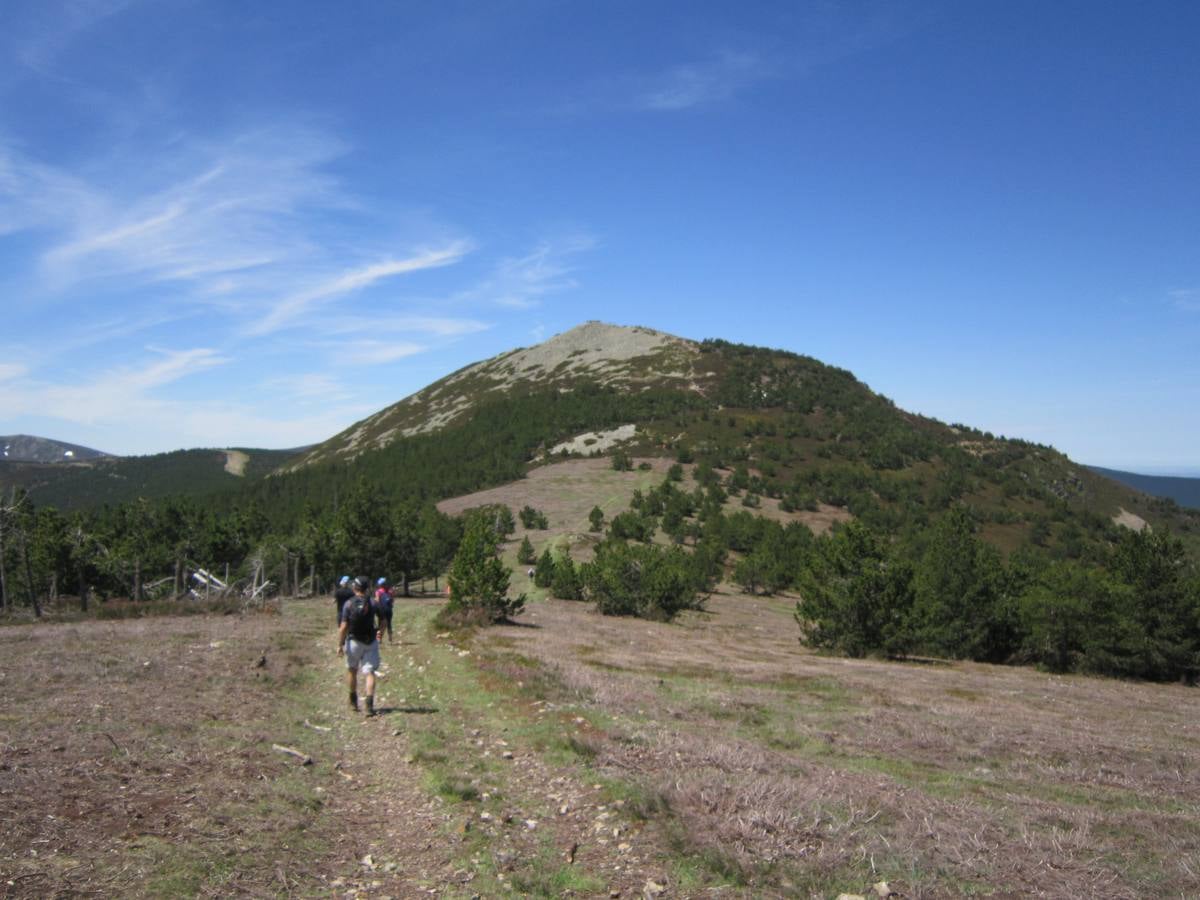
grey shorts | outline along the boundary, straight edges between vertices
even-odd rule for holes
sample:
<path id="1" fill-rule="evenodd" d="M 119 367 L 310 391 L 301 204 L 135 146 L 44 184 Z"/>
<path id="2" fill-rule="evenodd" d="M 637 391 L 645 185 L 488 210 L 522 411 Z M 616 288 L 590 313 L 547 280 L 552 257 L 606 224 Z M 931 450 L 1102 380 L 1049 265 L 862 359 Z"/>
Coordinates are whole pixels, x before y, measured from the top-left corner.
<path id="1" fill-rule="evenodd" d="M 347 638 L 345 646 L 345 656 L 348 669 L 361 671 L 363 675 L 372 673 L 379 669 L 380 665 L 379 643 L 377 639 L 369 643 L 363 643 L 352 638 Z"/>

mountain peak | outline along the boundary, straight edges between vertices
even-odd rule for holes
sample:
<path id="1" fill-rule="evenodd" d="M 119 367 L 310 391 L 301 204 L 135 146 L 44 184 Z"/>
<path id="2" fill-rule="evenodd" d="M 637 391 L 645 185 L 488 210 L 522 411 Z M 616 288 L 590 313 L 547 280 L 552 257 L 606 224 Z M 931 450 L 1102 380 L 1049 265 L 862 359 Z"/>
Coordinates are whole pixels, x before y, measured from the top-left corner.
<path id="1" fill-rule="evenodd" d="M 547 379 L 560 380 L 566 377 L 591 376 L 604 383 L 626 380 L 621 376 L 629 376 L 634 361 L 651 357 L 657 360 L 666 352 L 679 351 L 688 356 L 698 351 L 694 343 L 665 333 L 637 326 L 620 326 L 590 320 L 530 348 L 519 348 L 465 368 L 447 379 L 447 384 L 480 377 L 494 380 L 497 387 L 508 388 L 521 381 L 545 383 Z"/>
<path id="2" fill-rule="evenodd" d="M 402 438 L 437 431 L 455 422 L 482 402 L 528 388 L 569 390 L 580 382 L 636 389 L 651 384 L 687 384 L 693 379 L 693 365 L 701 350 L 697 343 L 641 326 L 621 326 L 590 320 L 531 347 L 514 349 L 477 363 L 469 365 L 360 422 L 304 455 L 288 469 L 295 469 L 320 461 L 349 458 L 367 450 L 382 448 Z"/>

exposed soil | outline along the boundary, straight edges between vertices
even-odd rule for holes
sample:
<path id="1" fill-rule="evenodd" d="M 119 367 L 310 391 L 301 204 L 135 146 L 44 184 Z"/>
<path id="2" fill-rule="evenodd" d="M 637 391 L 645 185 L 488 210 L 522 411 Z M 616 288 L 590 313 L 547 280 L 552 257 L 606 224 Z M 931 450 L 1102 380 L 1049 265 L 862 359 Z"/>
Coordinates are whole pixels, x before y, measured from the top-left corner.
<path id="1" fill-rule="evenodd" d="M 225 450 L 226 462 L 224 467 L 227 472 L 236 476 L 244 476 L 246 466 L 249 461 L 249 455 L 242 451 L 236 450 Z"/>
<path id="2" fill-rule="evenodd" d="M 1149 527 L 1147 522 L 1139 516 L 1121 507 L 1118 514 L 1112 517 L 1112 520 L 1116 525 L 1128 528 L 1134 531 L 1141 531 Z"/>

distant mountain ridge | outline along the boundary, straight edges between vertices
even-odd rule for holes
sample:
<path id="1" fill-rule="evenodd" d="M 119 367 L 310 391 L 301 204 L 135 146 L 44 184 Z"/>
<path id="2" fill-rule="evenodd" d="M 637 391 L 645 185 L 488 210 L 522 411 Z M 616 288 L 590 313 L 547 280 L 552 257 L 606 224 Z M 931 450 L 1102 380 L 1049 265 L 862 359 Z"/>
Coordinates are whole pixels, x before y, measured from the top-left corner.
<path id="1" fill-rule="evenodd" d="M 60 459 L 50 462 L 0 459 L 0 494 L 15 488 L 24 489 L 35 503 L 65 510 L 93 508 L 107 504 L 116 505 L 140 498 L 163 498 L 173 496 L 202 496 L 216 492 L 235 489 L 241 484 L 264 477 L 304 449 L 268 450 L 249 448 L 180 450 L 143 456 L 120 457 L 103 455 Z"/>
<path id="2" fill-rule="evenodd" d="M 1152 496 L 1171 499 L 1182 506 L 1200 510 L 1200 478 L 1172 476 L 1152 476 L 1094 466 L 1086 466 L 1089 470 Z"/>
<path id="3" fill-rule="evenodd" d="M 112 454 L 75 444 L 29 435 L 20 434 L 0 437 L 0 459 L 15 462 L 55 463 L 60 462 L 76 462 L 114 456 Z"/>
<path id="4" fill-rule="evenodd" d="M 1006 554 L 1027 546 L 1069 558 L 1099 557 L 1116 526 L 1170 530 L 1200 552 L 1200 513 L 1140 491 L 1076 463 L 1052 448 L 906 412 L 846 371 L 802 354 L 715 339 L 689 340 L 647 328 L 591 321 L 530 347 L 510 350 L 458 370 L 316 445 L 295 451 L 201 450 L 63 464 L 0 462 L 0 488 L 26 487 L 35 503 L 75 510 L 182 494 L 200 499 L 214 509 L 257 508 L 268 512 L 281 534 L 364 486 L 383 507 L 395 501 L 434 502 L 521 480 L 538 466 L 563 459 L 615 454 L 695 461 L 705 482 L 720 481 L 747 511 L 773 504 L 788 512 L 828 507 L 890 536 L 918 533 L 953 506 L 968 506 L 984 539 Z"/>

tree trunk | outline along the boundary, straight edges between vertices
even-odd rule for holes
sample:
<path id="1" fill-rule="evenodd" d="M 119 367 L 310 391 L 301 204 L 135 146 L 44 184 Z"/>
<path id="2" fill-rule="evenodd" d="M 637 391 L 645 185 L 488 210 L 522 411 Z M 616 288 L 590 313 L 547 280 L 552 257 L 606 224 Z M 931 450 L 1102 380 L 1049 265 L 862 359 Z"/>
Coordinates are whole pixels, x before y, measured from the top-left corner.
<path id="1" fill-rule="evenodd" d="M 174 599 L 179 600 L 183 592 L 182 583 L 182 560 L 178 558 L 175 561 L 173 588 Z"/>
<path id="2" fill-rule="evenodd" d="M 57 602 L 58 598 L 58 593 L 57 572 L 51 574 L 49 593 L 50 601 L 53 603 Z"/>
<path id="3" fill-rule="evenodd" d="M 315 565 L 310 563 L 310 596 L 316 596 L 319 592 L 316 580 Z"/>
<path id="4" fill-rule="evenodd" d="M 404 598 L 410 596 L 409 580 L 409 576 L 407 572 L 405 572 L 402 577 L 403 593 Z"/>
<path id="5" fill-rule="evenodd" d="M 134 572 L 134 576 L 132 588 L 132 598 L 134 602 L 140 601 L 142 592 L 141 575 L 141 564 L 140 559 L 135 561 Z"/>
<path id="6" fill-rule="evenodd" d="M 83 566 L 78 569 L 78 593 L 80 601 L 80 608 L 82 612 L 88 612 L 88 586 L 86 576 L 86 570 Z"/>

